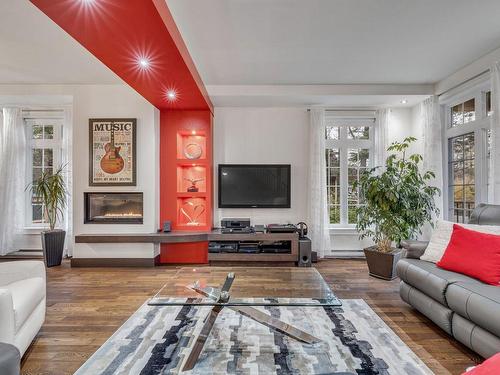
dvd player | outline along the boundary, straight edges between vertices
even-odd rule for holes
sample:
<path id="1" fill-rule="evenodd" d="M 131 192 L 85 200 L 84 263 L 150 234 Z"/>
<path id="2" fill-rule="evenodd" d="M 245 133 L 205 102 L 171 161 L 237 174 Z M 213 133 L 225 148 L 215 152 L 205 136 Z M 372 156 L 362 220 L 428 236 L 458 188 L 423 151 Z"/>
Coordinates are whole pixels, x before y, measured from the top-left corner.
<path id="1" fill-rule="evenodd" d="M 267 227 L 267 232 L 272 233 L 293 233 L 297 231 L 297 227 L 295 225 L 291 224 L 268 224 Z"/>

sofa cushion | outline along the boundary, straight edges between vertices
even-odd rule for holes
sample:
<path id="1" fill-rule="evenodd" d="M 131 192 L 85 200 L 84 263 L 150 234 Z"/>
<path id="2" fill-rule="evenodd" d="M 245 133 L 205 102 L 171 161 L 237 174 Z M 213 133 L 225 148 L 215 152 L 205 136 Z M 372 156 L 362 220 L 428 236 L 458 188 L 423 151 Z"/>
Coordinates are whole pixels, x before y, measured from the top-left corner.
<path id="1" fill-rule="evenodd" d="M 451 238 L 447 248 L 442 258 L 437 264 L 438 267 L 470 276 L 490 285 L 500 286 L 500 236 L 475 231 L 464 228 L 459 225 L 455 224 Z"/>
<path id="2" fill-rule="evenodd" d="M 17 332 L 38 305 L 45 297 L 45 280 L 39 277 L 27 279 L 9 284 L 3 287 L 11 292 L 13 304 L 15 320 L 15 328 Z"/>
<path id="3" fill-rule="evenodd" d="M 433 263 L 421 260 L 413 259 L 401 259 L 397 265 L 397 273 L 400 278 L 408 284 L 418 289 L 435 300 L 448 307 L 446 300 L 445 293 L 449 284 L 460 281 L 470 283 L 475 283 L 483 285 L 479 281 L 464 275 L 444 270 L 439 268 Z"/>
<path id="4" fill-rule="evenodd" d="M 455 312 L 486 330 L 500 337 L 500 287 L 479 283 L 458 282 L 449 286 L 446 292 L 446 299 L 450 308 Z"/>
<path id="5" fill-rule="evenodd" d="M 454 223 L 452 222 L 441 220 L 438 221 L 433 231 L 428 245 L 420 259 L 431 262 L 436 263 L 441 259 L 451 238 Z M 462 227 L 483 233 L 487 233 L 491 234 L 500 235 L 500 226 L 493 226 L 469 224 L 461 224 Z"/>

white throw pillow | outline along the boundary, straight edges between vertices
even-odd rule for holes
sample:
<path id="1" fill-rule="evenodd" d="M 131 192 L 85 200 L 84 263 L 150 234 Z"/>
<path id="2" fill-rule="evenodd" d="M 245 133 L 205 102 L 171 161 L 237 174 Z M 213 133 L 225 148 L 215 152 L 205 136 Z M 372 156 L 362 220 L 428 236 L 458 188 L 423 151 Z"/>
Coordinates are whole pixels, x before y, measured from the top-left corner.
<path id="1" fill-rule="evenodd" d="M 457 223 L 442 220 L 438 220 L 435 227 L 428 245 L 424 253 L 420 258 L 422 260 L 436 263 L 440 261 L 449 243 L 453 230 L 453 225 Z M 467 229 L 490 234 L 500 235 L 500 226 L 492 226 L 469 224 L 459 224 L 457 224 Z"/>

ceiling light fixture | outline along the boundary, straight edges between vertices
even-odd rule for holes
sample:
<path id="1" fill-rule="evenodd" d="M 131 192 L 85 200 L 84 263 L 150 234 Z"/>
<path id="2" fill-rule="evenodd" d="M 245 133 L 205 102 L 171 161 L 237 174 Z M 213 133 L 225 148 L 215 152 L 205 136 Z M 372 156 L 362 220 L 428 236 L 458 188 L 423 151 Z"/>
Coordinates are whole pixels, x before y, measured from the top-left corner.
<path id="1" fill-rule="evenodd" d="M 175 91 L 174 90 L 170 90 L 168 91 L 167 92 L 167 99 L 170 101 L 174 101 L 176 99 L 177 95 Z"/>
<path id="2" fill-rule="evenodd" d="M 407 104 L 408 103 L 407 99 L 402 99 L 401 102 L 401 104 Z"/>
<path id="3" fill-rule="evenodd" d="M 141 69 L 146 69 L 150 67 L 150 63 L 148 59 L 144 58 L 140 58 L 138 61 L 138 63 Z"/>

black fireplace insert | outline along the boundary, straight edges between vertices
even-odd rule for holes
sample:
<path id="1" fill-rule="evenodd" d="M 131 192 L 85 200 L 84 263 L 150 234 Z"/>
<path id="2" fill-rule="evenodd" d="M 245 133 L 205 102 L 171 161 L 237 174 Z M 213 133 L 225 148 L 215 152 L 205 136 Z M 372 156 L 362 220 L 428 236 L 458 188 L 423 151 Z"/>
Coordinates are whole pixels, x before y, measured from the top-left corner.
<path id="1" fill-rule="evenodd" d="M 103 224 L 143 224 L 143 193 L 129 192 L 85 192 L 84 199 L 85 212 L 84 223 Z"/>

